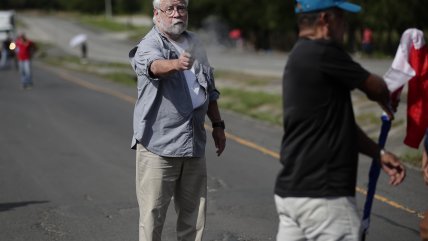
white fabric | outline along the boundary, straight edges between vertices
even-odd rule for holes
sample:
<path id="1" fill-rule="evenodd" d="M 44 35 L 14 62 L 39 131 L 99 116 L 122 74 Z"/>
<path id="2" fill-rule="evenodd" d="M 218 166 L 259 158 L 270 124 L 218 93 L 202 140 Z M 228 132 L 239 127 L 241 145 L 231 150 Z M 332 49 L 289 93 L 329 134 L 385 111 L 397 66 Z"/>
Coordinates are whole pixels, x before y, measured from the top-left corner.
<path id="1" fill-rule="evenodd" d="M 275 201 L 279 217 L 279 224 L 277 236 L 277 241 L 355 241 L 360 240 L 360 228 L 361 224 L 354 197 L 338 197 L 318 198 L 296 197 L 289 197 L 283 198 L 275 194 Z"/>
<path id="2" fill-rule="evenodd" d="M 405 31 L 401 37 L 400 44 L 397 50 L 395 57 L 391 66 L 385 74 L 384 78 L 387 84 L 389 91 L 392 93 L 398 89 L 403 86 L 412 78 L 416 75 L 415 70 L 410 66 L 409 61 L 409 55 L 412 45 L 417 50 L 423 47 L 425 44 L 423 32 L 417 29 L 412 28 Z"/>
<path id="3" fill-rule="evenodd" d="M 196 78 L 194 65 L 190 70 L 185 70 L 184 73 L 187 83 L 192 101 L 193 107 L 195 109 L 202 105 L 205 101 L 205 95 L 204 91 L 199 84 Z M 174 41 L 170 41 L 179 52 L 181 55 L 184 51 L 191 52 L 191 49 L 188 42 L 186 38 L 182 38 L 182 42 Z"/>

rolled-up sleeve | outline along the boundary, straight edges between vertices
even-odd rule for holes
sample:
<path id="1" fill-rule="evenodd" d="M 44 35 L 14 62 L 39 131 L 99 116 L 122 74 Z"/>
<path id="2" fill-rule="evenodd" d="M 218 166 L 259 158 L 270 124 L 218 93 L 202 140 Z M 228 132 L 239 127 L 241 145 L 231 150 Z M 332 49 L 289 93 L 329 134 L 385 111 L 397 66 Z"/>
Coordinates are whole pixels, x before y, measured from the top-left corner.
<path id="1" fill-rule="evenodd" d="M 165 59 L 161 49 L 159 41 L 155 38 L 150 36 L 148 36 L 140 42 L 138 46 L 131 50 L 130 57 L 130 61 L 133 68 L 138 77 L 145 76 L 151 79 L 157 79 L 152 77 L 149 73 L 150 65 L 156 60 Z M 131 57 L 133 51 L 134 55 Z"/>
<path id="2" fill-rule="evenodd" d="M 206 72 L 206 75 L 208 79 L 208 90 L 209 100 L 212 101 L 218 100 L 220 96 L 220 92 L 217 89 L 215 85 L 214 74 L 213 75 L 214 68 L 210 67 L 208 67 L 206 71 L 205 69 L 204 72 Z"/>

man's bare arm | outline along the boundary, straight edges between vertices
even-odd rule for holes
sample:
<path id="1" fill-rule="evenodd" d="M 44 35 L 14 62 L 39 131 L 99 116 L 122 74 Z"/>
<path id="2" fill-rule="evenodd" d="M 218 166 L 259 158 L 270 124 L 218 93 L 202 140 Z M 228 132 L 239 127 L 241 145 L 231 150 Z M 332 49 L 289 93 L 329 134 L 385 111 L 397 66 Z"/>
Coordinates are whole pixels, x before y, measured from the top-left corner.
<path id="1" fill-rule="evenodd" d="M 359 86 L 359 89 L 365 93 L 370 100 L 376 101 L 387 114 L 391 120 L 395 119 L 394 118 L 394 114 L 392 110 L 390 99 L 390 93 L 385 82 L 381 77 L 374 74 L 370 74 L 368 78 L 363 82 L 361 86 Z"/>
<path id="2" fill-rule="evenodd" d="M 392 153 L 388 151 L 383 150 L 372 140 L 362 131 L 360 127 L 357 128 L 358 134 L 357 133 L 359 152 L 366 155 L 379 160 L 379 163 L 384 172 L 390 177 L 389 183 L 395 186 L 401 184 L 404 180 L 406 175 L 406 171 L 404 166 L 400 162 L 399 158 Z"/>
<path id="3" fill-rule="evenodd" d="M 182 71 L 190 69 L 192 66 L 194 61 L 192 57 L 189 53 L 185 52 L 183 53 L 182 53 L 178 59 L 164 60 L 166 59 L 157 60 L 153 61 L 151 65 L 150 66 L 150 75 L 154 77 L 158 77 L 165 76 L 178 71 Z"/>
<path id="4" fill-rule="evenodd" d="M 388 116 L 390 120 L 394 120 L 394 112 L 392 111 L 390 95 L 388 88 L 385 82 L 381 77 L 374 74 L 370 74 L 369 76 L 358 88 L 365 93 L 370 100 L 376 101 L 385 112 Z"/>
<path id="5" fill-rule="evenodd" d="M 221 128 L 213 128 L 213 130 L 212 134 L 215 144 L 217 151 L 216 150 L 218 157 L 224 151 L 226 144 L 226 139 L 224 130 Z M 208 108 L 207 114 L 212 123 L 217 122 L 222 121 L 221 116 L 219 110 L 217 101 L 210 101 Z"/>

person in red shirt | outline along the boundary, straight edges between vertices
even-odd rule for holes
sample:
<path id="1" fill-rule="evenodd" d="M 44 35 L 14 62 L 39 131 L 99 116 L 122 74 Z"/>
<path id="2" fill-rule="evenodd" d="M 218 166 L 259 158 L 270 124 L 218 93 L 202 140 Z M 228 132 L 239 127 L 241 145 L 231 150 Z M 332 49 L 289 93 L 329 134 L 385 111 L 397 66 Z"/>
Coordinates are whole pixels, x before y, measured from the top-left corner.
<path id="1" fill-rule="evenodd" d="M 17 56 L 20 74 L 21 76 L 21 84 L 23 89 L 32 88 L 33 84 L 32 80 L 31 61 L 33 54 L 36 50 L 36 47 L 34 43 L 30 40 L 26 38 L 25 34 L 21 34 L 16 41 L 16 46 Z"/>
<path id="2" fill-rule="evenodd" d="M 372 47 L 373 41 L 373 31 L 369 28 L 364 28 L 363 33 L 362 44 L 362 48 L 365 53 L 370 54 L 371 54 L 373 50 L 373 45 Z"/>

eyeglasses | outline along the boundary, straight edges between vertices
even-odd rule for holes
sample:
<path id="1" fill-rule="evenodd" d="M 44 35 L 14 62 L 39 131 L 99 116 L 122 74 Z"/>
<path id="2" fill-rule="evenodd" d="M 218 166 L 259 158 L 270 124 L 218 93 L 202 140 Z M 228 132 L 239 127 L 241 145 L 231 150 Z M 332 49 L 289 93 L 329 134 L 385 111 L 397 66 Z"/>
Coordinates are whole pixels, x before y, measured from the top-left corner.
<path id="1" fill-rule="evenodd" d="M 171 6 L 166 9 L 167 10 L 157 9 L 164 13 L 168 16 L 170 17 L 173 16 L 175 11 L 181 15 L 184 15 L 188 13 L 188 10 L 186 6 L 178 5 L 180 6 Z"/>

